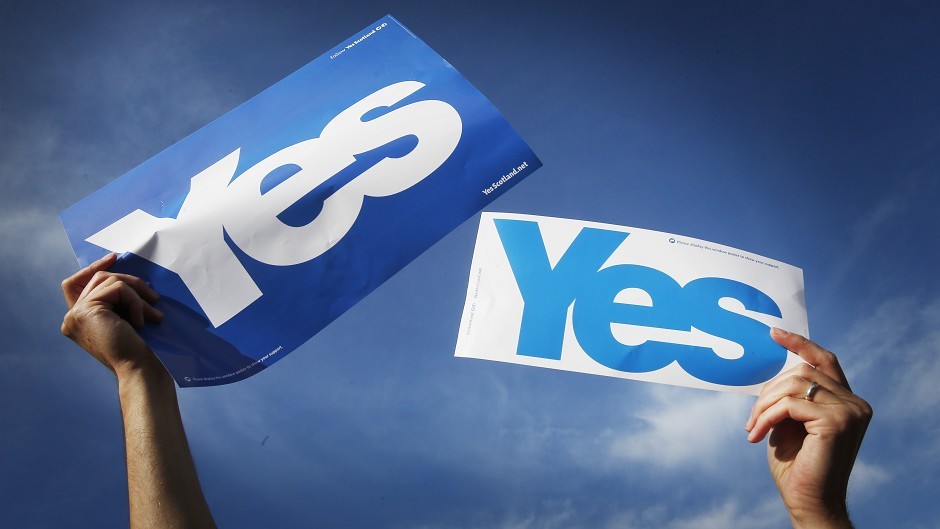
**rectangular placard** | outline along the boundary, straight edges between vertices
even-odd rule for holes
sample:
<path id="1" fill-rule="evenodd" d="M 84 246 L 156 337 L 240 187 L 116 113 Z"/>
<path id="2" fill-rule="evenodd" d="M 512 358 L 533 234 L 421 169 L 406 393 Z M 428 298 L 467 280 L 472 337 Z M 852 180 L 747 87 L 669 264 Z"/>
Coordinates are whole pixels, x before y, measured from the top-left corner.
<path id="1" fill-rule="evenodd" d="M 547 217 L 487 212 L 482 215 L 471 268 L 468 290 L 456 348 L 458 356 L 730 392 L 757 394 L 763 383 L 802 361 L 771 340 L 769 329 L 773 326 L 808 335 L 802 270 L 784 263 L 726 246 L 678 235 L 622 226 Z"/>
<path id="2" fill-rule="evenodd" d="M 181 387 L 230 383 L 256 373 L 298 347 L 466 219 L 541 166 L 540 161 L 493 105 L 448 63 L 390 15 L 386 16 L 248 101 L 64 211 L 60 217 L 80 264 L 86 265 L 111 250 L 122 254 L 111 270 L 143 277 L 163 296 L 157 306 L 167 315 L 160 325 L 147 325 L 141 333 Z"/>

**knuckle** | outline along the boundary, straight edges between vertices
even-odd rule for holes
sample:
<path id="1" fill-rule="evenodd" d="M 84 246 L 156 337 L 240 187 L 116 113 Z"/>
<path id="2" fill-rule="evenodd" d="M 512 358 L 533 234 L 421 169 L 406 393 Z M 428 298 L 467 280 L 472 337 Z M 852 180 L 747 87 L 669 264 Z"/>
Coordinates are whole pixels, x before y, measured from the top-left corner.
<path id="1" fill-rule="evenodd" d="M 800 372 L 795 374 L 790 377 L 784 391 L 787 393 L 794 391 L 804 391 L 809 381 L 808 380 L 812 374 L 811 372 L 803 372 L 803 368 L 800 368 Z"/>
<path id="2" fill-rule="evenodd" d="M 798 366 L 798 371 L 803 381 L 805 381 L 809 378 L 813 377 L 815 373 L 816 369 L 811 365 L 805 362 Z"/>
<path id="3" fill-rule="evenodd" d="M 870 404 L 866 401 L 864 399 L 858 398 L 855 404 L 856 412 L 859 417 L 863 419 L 870 420 L 873 415 L 873 410 Z"/>
<path id="4" fill-rule="evenodd" d="M 855 421 L 851 413 L 840 413 L 836 414 L 831 414 L 829 420 L 837 432 L 843 432 L 851 430 L 852 425 Z"/>
<path id="5" fill-rule="evenodd" d="M 108 285 L 110 288 L 116 291 L 125 290 L 129 288 L 127 284 L 119 278 L 113 277 L 109 278 Z"/>
<path id="6" fill-rule="evenodd" d="M 71 311 L 64 316 L 62 324 L 60 329 L 63 335 L 70 338 L 74 335 L 74 316 Z"/>
<path id="7" fill-rule="evenodd" d="M 823 349 L 821 357 L 821 363 L 828 366 L 834 366 L 838 365 L 838 361 L 836 355 L 830 351 Z"/>

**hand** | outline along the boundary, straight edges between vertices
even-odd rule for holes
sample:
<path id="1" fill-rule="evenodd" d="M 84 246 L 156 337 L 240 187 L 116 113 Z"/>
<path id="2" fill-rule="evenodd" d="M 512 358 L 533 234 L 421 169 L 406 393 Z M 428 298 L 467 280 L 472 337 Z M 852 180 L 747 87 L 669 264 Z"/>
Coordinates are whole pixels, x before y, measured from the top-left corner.
<path id="1" fill-rule="evenodd" d="M 152 305 L 160 297 L 145 282 L 134 276 L 105 271 L 116 261 L 116 255 L 111 253 L 62 282 L 62 288 L 68 308 L 62 326 L 62 332 L 77 343 L 117 375 L 125 435 L 128 474 L 130 527 L 216 527 L 201 489 L 186 439 L 172 378 L 137 332 L 147 322 L 159 322 L 164 315 Z"/>
<path id="2" fill-rule="evenodd" d="M 771 472 L 795 527 L 851 527 L 845 504 L 847 484 L 856 456 L 873 413 L 869 404 L 852 392 L 835 355 L 802 336 L 774 328 L 770 331 L 773 339 L 808 362 L 782 374 L 764 386 L 744 428 L 749 432 L 748 441 L 758 443 L 770 432 L 768 444 L 768 460 Z M 811 395 L 808 390 L 814 382 L 819 384 Z"/>
<path id="3" fill-rule="evenodd" d="M 61 327 L 62 333 L 74 341 L 120 377 L 124 371 L 144 366 L 164 369 L 136 330 L 142 328 L 147 321 L 158 322 L 164 315 L 151 305 L 159 298 L 158 294 L 139 278 L 125 274 L 112 273 L 106 271 L 116 260 L 116 255 L 111 253 L 63 281 L 62 288 L 68 309 Z"/>

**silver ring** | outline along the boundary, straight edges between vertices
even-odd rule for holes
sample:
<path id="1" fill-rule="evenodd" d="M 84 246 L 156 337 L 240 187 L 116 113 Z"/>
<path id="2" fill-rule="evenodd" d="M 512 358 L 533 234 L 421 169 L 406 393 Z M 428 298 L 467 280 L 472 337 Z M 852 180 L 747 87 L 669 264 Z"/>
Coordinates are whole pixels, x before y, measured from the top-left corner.
<path id="1" fill-rule="evenodd" d="M 804 398 L 811 401 L 817 392 L 818 392 L 819 386 L 818 382 L 814 381 L 809 387 L 805 394 Z"/>

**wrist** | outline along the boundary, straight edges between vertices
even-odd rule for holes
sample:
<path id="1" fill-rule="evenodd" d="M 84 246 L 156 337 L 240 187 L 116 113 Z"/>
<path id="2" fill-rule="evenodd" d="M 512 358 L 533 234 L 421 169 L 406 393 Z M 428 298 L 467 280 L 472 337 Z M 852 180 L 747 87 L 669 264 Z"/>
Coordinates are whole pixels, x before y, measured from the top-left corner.
<path id="1" fill-rule="evenodd" d="M 792 526 L 796 529 L 808 528 L 841 529 L 853 529 L 845 504 L 841 504 L 813 509 L 794 509 L 789 511 Z"/>
<path id="2" fill-rule="evenodd" d="M 163 365 L 152 353 L 149 357 L 131 362 L 130 361 L 114 366 L 114 371 L 118 380 L 119 390 L 123 391 L 126 388 L 140 385 L 148 387 L 173 387 L 173 380 Z"/>

